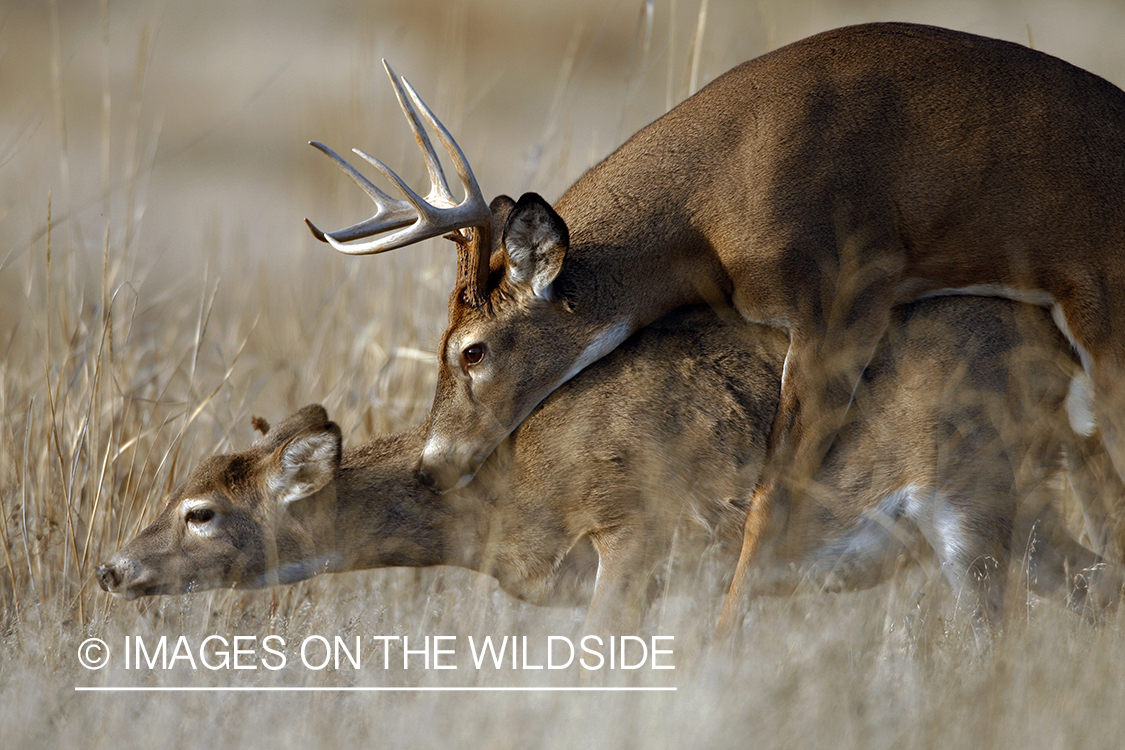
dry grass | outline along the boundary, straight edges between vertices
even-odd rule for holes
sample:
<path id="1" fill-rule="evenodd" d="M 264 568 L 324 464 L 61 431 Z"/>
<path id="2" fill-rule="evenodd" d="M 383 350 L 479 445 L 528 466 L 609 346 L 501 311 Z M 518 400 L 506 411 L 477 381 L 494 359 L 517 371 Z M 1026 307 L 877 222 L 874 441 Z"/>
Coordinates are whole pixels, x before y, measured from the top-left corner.
<path id="1" fill-rule="evenodd" d="M 428 407 L 435 368 L 428 356 L 441 329 L 454 263 L 440 242 L 361 262 L 339 258 L 307 237 L 301 216 L 335 227 L 367 214 L 360 195 L 301 141 L 366 147 L 416 181 L 423 171 L 374 61 L 390 56 L 458 135 L 488 192 L 536 189 L 551 197 L 633 130 L 733 63 L 819 29 L 876 18 L 928 21 L 1023 41 L 1029 23 L 1037 45 L 1122 83 L 1125 62 L 1114 42 L 1123 12 L 1110 3 L 961 3 L 939 11 L 897 3 L 705 3 L 652 3 L 583 3 L 533 10 L 520 3 L 418 2 L 405 6 L 378 3 L 150 4 L 133 9 L 82 4 L 18 4 L 0 12 L 0 229 L 0 650 L 4 746 L 270 746 L 431 745 L 453 739 L 479 746 L 1110 747 L 1125 735 L 1125 693 L 1115 665 L 1125 663 L 1125 632 L 1120 614 L 1099 628 L 1016 593 L 1006 633 L 985 665 L 968 657 L 965 629 L 936 582 L 911 575 L 895 586 L 855 595 L 758 602 L 738 643 L 714 653 L 708 643 L 721 594 L 707 569 L 694 596 L 661 602 L 649 632 L 675 636 L 676 671 L 597 674 L 474 671 L 382 670 L 372 657 L 360 671 L 126 671 L 118 656 L 105 671 L 86 672 L 75 658 L 80 642 L 94 634 L 117 648 L 126 636 L 305 635 L 523 635 L 578 635 L 582 612 L 538 610 L 510 600 L 491 582 L 463 571 L 390 571 L 339 576 L 260 594 L 218 593 L 135 603 L 113 601 L 95 586 L 92 568 L 155 515 L 162 494 L 204 455 L 251 440 L 250 415 L 276 419 L 307 402 L 323 401 L 352 441 L 416 422 Z M 75 694 L 74 685 L 186 685 L 675 685 L 676 693 Z"/>

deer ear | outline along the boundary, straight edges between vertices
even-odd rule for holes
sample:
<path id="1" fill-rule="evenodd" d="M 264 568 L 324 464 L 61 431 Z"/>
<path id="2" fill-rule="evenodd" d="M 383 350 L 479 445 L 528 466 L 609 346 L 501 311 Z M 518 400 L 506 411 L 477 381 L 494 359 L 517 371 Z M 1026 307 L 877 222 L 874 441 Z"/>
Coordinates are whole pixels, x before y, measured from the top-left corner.
<path id="1" fill-rule="evenodd" d="M 514 285 L 528 289 L 536 297 L 550 300 L 550 288 L 562 267 L 569 243 L 568 230 L 565 223 L 551 207 L 538 194 L 528 193 L 523 195 L 509 213 L 503 236 L 503 243 L 508 257 L 507 278 Z"/>
<path id="2" fill-rule="evenodd" d="M 335 423 L 328 422 L 317 427 L 304 430 L 292 437 L 270 456 L 270 469 L 267 474 L 267 483 L 270 496 L 279 504 L 286 505 L 315 494 L 333 481 L 339 468 L 342 450 L 341 431 Z"/>

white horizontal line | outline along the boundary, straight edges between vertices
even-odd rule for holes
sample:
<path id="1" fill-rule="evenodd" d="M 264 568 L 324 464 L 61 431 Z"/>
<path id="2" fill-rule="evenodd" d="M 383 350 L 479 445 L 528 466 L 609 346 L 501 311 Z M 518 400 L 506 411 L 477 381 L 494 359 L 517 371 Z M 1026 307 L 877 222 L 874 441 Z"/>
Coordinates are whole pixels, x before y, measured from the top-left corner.
<path id="1" fill-rule="evenodd" d="M 677 687 L 521 687 L 517 686 L 483 687 L 433 687 L 347 686 L 341 687 L 295 686 L 262 687 L 228 686 L 163 686 L 159 687 L 125 686 L 120 687 L 106 686 L 77 686 L 73 689 L 77 692 L 675 692 Z"/>

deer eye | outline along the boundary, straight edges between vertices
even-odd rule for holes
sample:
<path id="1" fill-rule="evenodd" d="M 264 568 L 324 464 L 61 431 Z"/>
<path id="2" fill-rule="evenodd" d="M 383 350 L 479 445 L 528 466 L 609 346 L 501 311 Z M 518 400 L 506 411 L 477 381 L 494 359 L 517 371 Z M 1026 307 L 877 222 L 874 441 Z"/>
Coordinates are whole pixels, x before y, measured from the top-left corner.
<path id="1" fill-rule="evenodd" d="M 480 364 L 484 359 L 487 352 L 486 346 L 482 343 L 475 343 L 464 349 L 462 353 L 462 358 L 464 365 L 471 367 Z"/>
<path id="2" fill-rule="evenodd" d="M 206 524 L 215 517 L 216 513 L 212 508 L 204 507 L 199 507 L 189 510 L 185 515 L 185 519 L 187 523 L 194 524 Z"/>

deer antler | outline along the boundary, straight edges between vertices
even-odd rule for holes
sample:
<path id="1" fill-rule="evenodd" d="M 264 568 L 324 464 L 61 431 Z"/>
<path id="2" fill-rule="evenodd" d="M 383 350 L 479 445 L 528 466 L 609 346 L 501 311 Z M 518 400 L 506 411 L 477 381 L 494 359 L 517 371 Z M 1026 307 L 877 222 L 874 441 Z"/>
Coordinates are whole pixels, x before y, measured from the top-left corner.
<path id="1" fill-rule="evenodd" d="M 330 244 L 340 252 L 351 255 L 375 254 L 402 247 L 429 238 L 450 233 L 457 241 L 459 256 L 459 272 L 467 283 L 467 295 L 471 304 L 478 305 L 483 301 L 491 249 L 492 215 L 463 152 L 448 131 L 405 80 L 399 78 L 384 59 L 383 64 L 394 88 L 396 96 L 420 147 L 431 182 L 431 189 L 424 199 L 381 161 L 358 149 L 352 151 L 377 169 L 403 193 L 405 200 L 393 198 L 378 188 L 331 149 L 317 141 L 310 144 L 330 157 L 376 204 L 376 212 L 369 219 L 333 232 L 322 232 L 309 219 L 304 220 L 316 238 Z M 435 151 L 419 117 L 419 110 L 447 151 L 465 189 L 465 198 L 459 203 L 452 194 Z M 386 232 L 392 233 L 362 244 L 343 244 Z M 464 228 L 473 228 L 472 240 L 467 240 L 457 231 Z"/>

